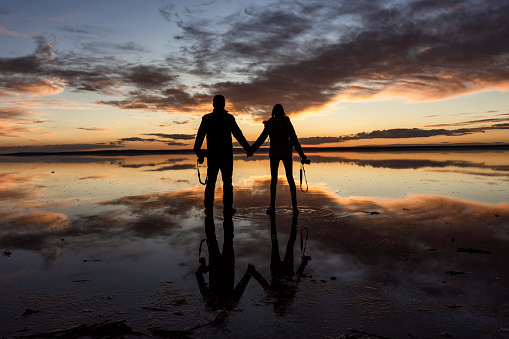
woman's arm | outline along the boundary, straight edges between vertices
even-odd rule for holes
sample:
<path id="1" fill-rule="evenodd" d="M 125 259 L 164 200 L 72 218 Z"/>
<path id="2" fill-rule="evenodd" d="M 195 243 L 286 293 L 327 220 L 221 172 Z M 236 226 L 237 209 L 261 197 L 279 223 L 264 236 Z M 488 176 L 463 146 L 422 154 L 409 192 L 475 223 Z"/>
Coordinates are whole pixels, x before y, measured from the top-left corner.
<path id="1" fill-rule="evenodd" d="M 268 136 L 268 130 L 266 124 L 262 132 L 256 141 L 251 146 L 250 151 L 251 155 L 264 143 Z"/>
<path id="2" fill-rule="evenodd" d="M 290 139 L 293 145 L 301 158 L 302 159 L 307 159 L 307 157 L 304 153 L 293 126 L 289 118 L 288 118 L 286 122 L 288 124 L 286 124 L 288 128 Z"/>

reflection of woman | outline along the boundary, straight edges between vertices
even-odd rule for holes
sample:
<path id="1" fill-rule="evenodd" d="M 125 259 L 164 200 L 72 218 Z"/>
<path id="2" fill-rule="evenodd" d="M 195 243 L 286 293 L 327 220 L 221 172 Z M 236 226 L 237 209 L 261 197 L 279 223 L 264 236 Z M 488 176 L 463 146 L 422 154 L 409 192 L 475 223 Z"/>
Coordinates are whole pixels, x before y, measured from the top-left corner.
<path id="1" fill-rule="evenodd" d="M 269 152 L 271 176 L 270 192 L 271 196 L 270 205 L 266 212 L 270 214 L 275 212 L 275 201 L 279 162 L 282 161 L 285 168 L 287 178 L 290 189 L 292 201 L 293 212 L 298 214 L 296 194 L 296 186 L 293 178 L 292 159 L 292 153 L 294 146 L 303 161 L 307 159 L 297 138 L 296 133 L 290 120 L 286 114 L 281 104 L 277 104 L 273 107 L 272 116 L 268 121 L 264 121 L 264 129 L 255 143 L 251 147 L 250 154 L 253 154 L 265 141 L 268 136 L 270 137 L 270 147 Z"/>
<path id="2" fill-rule="evenodd" d="M 294 269 L 294 246 L 297 236 L 297 214 L 293 214 L 292 225 L 290 235 L 287 244 L 283 261 L 279 252 L 279 245 L 277 233 L 275 215 L 271 215 L 271 259 L 270 270 L 272 279 L 270 285 L 267 281 L 256 269 L 253 265 L 249 266 L 248 271 L 260 284 L 270 297 L 275 298 L 274 306 L 276 314 L 281 315 L 285 315 L 288 308 L 292 302 L 297 292 L 297 286 L 304 274 L 304 270 L 311 257 L 304 255 L 304 249 L 301 242 L 301 262 L 296 272 Z"/>

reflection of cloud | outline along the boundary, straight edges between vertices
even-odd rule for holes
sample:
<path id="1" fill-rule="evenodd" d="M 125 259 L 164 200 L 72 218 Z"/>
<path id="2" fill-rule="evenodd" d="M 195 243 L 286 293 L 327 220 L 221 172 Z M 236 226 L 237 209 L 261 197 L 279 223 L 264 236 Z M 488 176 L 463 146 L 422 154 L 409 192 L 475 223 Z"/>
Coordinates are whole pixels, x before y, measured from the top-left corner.
<path id="1" fill-rule="evenodd" d="M 2 218 L 4 221 L 3 227 L 6 227 L 6 225 L 10 225 L 14 227 L 20 227 L 33 225 L 37 225 L 38 228 L 42 227 L 43 229 L 58 230 L 64 229 L 69 226 L 69 222 L 68 218 L 64 215 L 59 213 L 47 212 L 35 212 L 29 214 L 23 215 L 4 213 L 2 214 Z"/>
<path id="2" fill-rule="evenodd" d="M 166 166 L 155 169 L 149 170 L 146 171 L 153 172 L 171 171 L 174 170 L 184 170 L 195 169 L 196 165 L 188 164 L 176 164 L 174 165 Z"/>
<path id="3" fill-rule="evenodd" d="M 332 162 L 347 163 L 345 164 L 352 163 L 362 167 L 369 166 L 376 168 L 405 169 L 436 168 L 454 167 L 475 169 L 478 172 L 468 171 L 467 173 L 490 176 L 504 176 L 509 175 L 509 164 L 494 164 L 487 162 L 478 162 L 462 160 L 441 160 L 419 159 L 393 159 L 389 158 L 385 159 L 361 159 L 333 156 L 326 156 L 324 152 L 319 155 L 313 155 L 312 158 L 313 163 L 328 163 Z M 500 173 L 490 172 L 492 171 L 496 171 Z"/>
<path id="4" fill-rule="evenodd" d="M 65 233 L 70 225 L 69 219 L 63 214 L 51 212 L 28 212 L 25 214 L 18 212 L 10 212 L 0 211 L 0 248 L 19 249 L 39 252 L 44 259 L 48 262 L 55 261 L 58 257 L 60 250 L 59 246 L 55 244 L 55 240 L 58 235 Z"/>
<path id="5" fill-rule="evenodd" d="M 78 180 L 95 179 L 102 179 L 112 177 L 112 175 L 108 174 L 99 174 L 95 175 L 89 176 L 78 178 Z"/>
<path id="6" fill-rule="evenodd" d="M 37 190 L 45 189 L 45 186 L 32 184 L 36 179 L 35 177 L 31 176 L 24 175 L 24 172 L 17 172 L 15 173 L 4 173 L 0 174 L 0 201 L 18 200 L 20 201 L 25 200 L 25 201 L 31 198 L 35 195 Z"/>
<path id="7" fill-rule="evenodd" d="M 499 180 L 508 181 L 509 181 L 509 171 L 505 172 L 484 172 L 476 171 L 456 170 L 435 169 L 433 170 L 429 170 L 433 172 L 448 173 L 453 173 L 467 175 L 479 176 L 488 177 L 495 177 L 499 178 Z"/>
<path id="8" fill-rule="evenodd" d="M 152 143 L 157 142 L 172 146 L 183 146 L 187 145 L 187 144 L 180 142 L 179 142 L 172 140 L 165 140 L 153 138 L 130 137 L 129 137 L 126 137 L 119 139 L 116 141 L 110 143 L 113 145 L 121 146 L 126 144 L 128 142 L 148 142 Z M 155 135 L 160 137 L 162 137 L 159 135 Z M 147 134 L 150 135 L 154 135 L 152 134 Z"/>
<path id="9" fill-rule="evenodd" d="M 507 238 L 509 214 L 509 205 L 481 203 L 433 195 L 419 195 L 400 200 L 363 198 L 340 198 L 319 187 L 311 187 L 307 194 L 299 194 L 299 204 L 302 212 L 299 218 L 299 226 L 308 228 L 312 241 L 324 251 L 343 256 L 346 265 L 361 265 L 365 268 L 363 272 L 375 279 L 389 278 L 398 283 L 402 270 L 410 270 L 414 280 L 440 257 L 429 257 L 423 244 L 455 253 L 455 247 L 481 247 L 503 257 L 507 254 Z M 102 212 L 94 213 L 92 208 L 89 213 L 70 220 L 64 215 L 51 212 L 0 212 L 0 247 L 11 249 L 21 248 L 38 252 L 48 260 L 55 260 L 59 250 L 53 239 L 68 238 L 80 233 L 80 241 L 120 243 L 118 239 L 156 238 L 164 235 L 179 243 L 183 243 L 203 232 L 201 222 L 196 223 L 197 212 L 202 210 L 204 187 L 196 187 L 166 192 L 127 196 L 100 202 Z M 234 194 L 235 207 L 239 210 L 234 218 L 250 224 L 250 232 L 267 231 L 268 218 L 264 213 L 269 195 L 270 177 L 256 178 L 235 187 Z M 290 195 L 283 179 L 278 186 L 278 218 L 285 218 L 284 208 L 291 206 Z M 236 253 L 241 257 L 256 254 L 258 250 L 247 244 L 236 248 Z M 221 189 L 219 184 L 216 193 L 216 212 L 221 215 Z M 407 260 L 412 260 L 414 264 L 393 269 Z M 456 238 L 456 243 L 449 242 L 452 237 Z M 381 213 L 372 215 L 363 211 Z M 175 232 L 183 228 L 186 232 Z M 242 227 L 238 232 L 243 233 Z"/>

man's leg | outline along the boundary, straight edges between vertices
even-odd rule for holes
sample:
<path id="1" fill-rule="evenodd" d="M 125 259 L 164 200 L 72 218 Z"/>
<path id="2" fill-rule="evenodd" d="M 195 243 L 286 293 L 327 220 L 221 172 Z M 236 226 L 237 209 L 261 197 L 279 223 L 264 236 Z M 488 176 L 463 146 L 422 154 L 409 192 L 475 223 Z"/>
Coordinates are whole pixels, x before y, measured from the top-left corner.
<path id="1" fill-rule="evenodd" d="M 233 158 L 223 159 L 221 166 L 221 172 L 223 183 L 223 203 L 225 211 L 231 211 L 233 204 L 233 187 L 232 183 L 233 167 Z"/>
<path id="2" fill-rule="evenodd" d="M 205 190 L 205 194 L 204 203 L 206 209 L 212 209 L 214 205 L 214 198 L 215 186 L 217 179 L 219 168 L 217 161 L 212 160 L 208 158 L 207 177 L 207 182 Z"/>

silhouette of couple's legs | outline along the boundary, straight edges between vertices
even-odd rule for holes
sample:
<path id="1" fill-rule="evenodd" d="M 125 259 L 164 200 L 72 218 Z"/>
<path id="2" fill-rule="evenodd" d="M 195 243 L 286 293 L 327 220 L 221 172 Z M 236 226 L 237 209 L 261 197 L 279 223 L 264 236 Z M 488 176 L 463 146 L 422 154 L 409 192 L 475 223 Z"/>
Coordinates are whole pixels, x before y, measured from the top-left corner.
<path id="1" fill-rule="evenodd" d="M 214 194 L 217 177 L 220 170 L 223 183 L 223 205 L 225 210 L 231 210 L 233 203 L 233 188 L 232 184 L 233 164 L 233 158 L 219 158 L 217 159 L 209 158 L 208 161 L 207 175 L 208 179 L 205 191 L 205 198 L 204 204 L 206 209 L 212 209 L 214 205 Z"/>
<path id="2" fill-rule="evenodd" d="M 286 157 L 271 157 L 270 160 L 271 178 L 270 191 L 271 197 L 270 208 L 273 212 L 275 208 L 276 189 L 278 178 L 278 170 L 280 161 L 282 161 L 285 169 L 286 175 L 290 190 L 293 210 L 297 211 L 296 187 L 293 176 L 292 156 Z"/>

